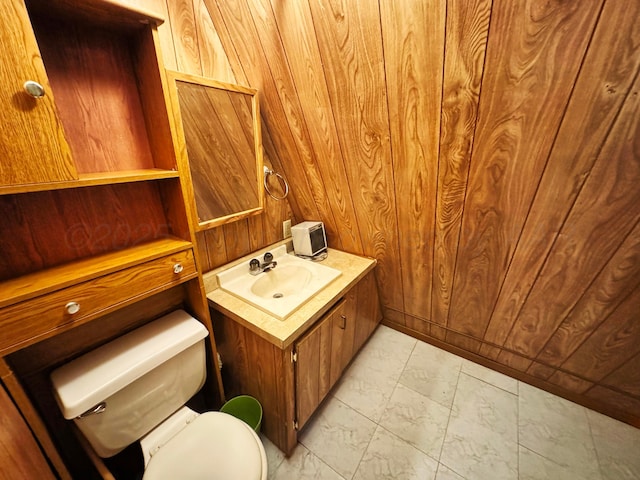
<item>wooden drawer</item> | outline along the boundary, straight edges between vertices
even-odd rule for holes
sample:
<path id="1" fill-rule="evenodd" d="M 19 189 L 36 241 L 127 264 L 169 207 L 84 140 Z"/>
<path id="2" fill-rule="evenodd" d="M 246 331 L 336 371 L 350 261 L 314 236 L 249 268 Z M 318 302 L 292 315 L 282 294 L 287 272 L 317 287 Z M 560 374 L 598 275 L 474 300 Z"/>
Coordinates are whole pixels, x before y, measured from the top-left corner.
<path id="1" fill-rule="evenodd" d="M 197 276 L 192 250 L 185 250 L 59 290 L 3 308 L 0 312 L 0 355 L 4 355 L 112 311 L 150 295 L 188 280 Z M 67 305 L 75 301 L 79 306 L 77 313 L 68 313 Z M 178 273 L 174 272 L 174 268 L 178 263 L 183 268 Z"/>

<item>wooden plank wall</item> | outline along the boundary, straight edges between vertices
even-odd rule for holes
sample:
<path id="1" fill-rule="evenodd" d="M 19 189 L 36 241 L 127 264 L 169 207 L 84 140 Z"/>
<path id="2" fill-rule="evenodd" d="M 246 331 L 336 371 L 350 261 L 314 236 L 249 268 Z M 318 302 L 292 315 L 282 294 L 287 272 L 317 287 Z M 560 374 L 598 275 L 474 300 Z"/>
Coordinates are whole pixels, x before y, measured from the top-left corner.
<path id="1" fill-rule="evenodd" d="M 287 176 L 292 186 L 290 202 L 269 202 L 263 216 L 208 232 L 200 243 L 210 268 L 279 238 L 282 218 L 325 221 L 331 246 L 378 258 L 377 279 L 386 322 L 424 338 L 492 362 L 494 366 L 633 423 L 640 424 L 640 124 L 640 79 L 640 3 L 621 0 L 562 1 L 558 0 L 345 0 L 339 1 L 223 0 L 128 0 L 164 12 L 169 22 L 160 29 L 168 66 L 260 89 L 266 159 Z"/>

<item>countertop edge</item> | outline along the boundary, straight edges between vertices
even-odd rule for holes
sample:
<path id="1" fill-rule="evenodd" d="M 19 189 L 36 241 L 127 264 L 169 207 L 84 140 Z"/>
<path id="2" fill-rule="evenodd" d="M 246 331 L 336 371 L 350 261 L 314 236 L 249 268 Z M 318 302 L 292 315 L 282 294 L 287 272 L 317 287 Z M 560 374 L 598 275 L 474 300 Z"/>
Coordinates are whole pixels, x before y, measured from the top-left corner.
<path id="1" fill-rule="evenodd" d="M 340 269 L 342 274 L 285 320 L 280 320 L 270 315 L 242 300 L 218 288 L 215 275 L 221 271 L 248 260 L 263 252 L 288 242 L 282 241 L 267 248 L 260 250 L 205 274 L 205 289 L 209 305 L 213 309 L 232 319 L 272 344 L 283 350 L 287 348 L 301 336 L 308 328 L 325 314 L 345 294 L 367 274 L 374 269 L 378 262 L 374 259 L 329 248 L 329 257 L 322 263 L 328 266 Z M 336 264 L 345 263 L 349 264 L 349 268 L 338 268 Z"/>

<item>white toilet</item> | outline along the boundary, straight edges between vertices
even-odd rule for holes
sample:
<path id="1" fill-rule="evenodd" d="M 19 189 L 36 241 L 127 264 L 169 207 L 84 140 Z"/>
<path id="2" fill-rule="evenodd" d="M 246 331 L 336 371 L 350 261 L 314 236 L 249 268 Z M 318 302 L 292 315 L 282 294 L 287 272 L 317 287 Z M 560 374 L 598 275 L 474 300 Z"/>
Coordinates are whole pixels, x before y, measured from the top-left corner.
<path id="1" fill-rule="evenodd" d="M 55 395 L 64 417 L 73 420 L 99 456 L 107 459 L 140 439 L 145 465 L 144 480 L 165 479 L 227 479 L 263 480 L 267 478 L 267 461 L 263 445 L 254 430 L 244 422 L 225 413 L 213 412 L 198 414 L 184 405 L 203 385 L 206 377 L 205 348 L 206 327 L 183 311 L 178 310 L 133 331 L 56 369 L 51 375 Z"/>

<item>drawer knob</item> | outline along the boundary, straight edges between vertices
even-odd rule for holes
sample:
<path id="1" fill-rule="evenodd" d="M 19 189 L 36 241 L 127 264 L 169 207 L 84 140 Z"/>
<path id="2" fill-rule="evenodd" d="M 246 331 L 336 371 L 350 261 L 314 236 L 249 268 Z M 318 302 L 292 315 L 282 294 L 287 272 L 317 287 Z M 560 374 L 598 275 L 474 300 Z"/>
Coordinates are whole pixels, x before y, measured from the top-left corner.
<path id="1" fill-rule="evenodd" d="M 176 275 L 177 274 L 181 273 L 184 269 L 183 265 L 179 263 L 176 263 L 173 267 L 173 271 Z"/>
<path id="2" fill-rule="evenodd" d="M 23 87 L 28 94 L 34 98 L 41 98 L 45 96 L 45 91 L 42 85 L 35 81 L 29 80 L 24 83 Z"/>
<path id="3" fill-rule="evenodd" d="M 76 302 L 70 302 L 65 305 L 65 309 L 68 314 L 73 315 L 77 313 L 80 309 L 80 304 Z"/>

